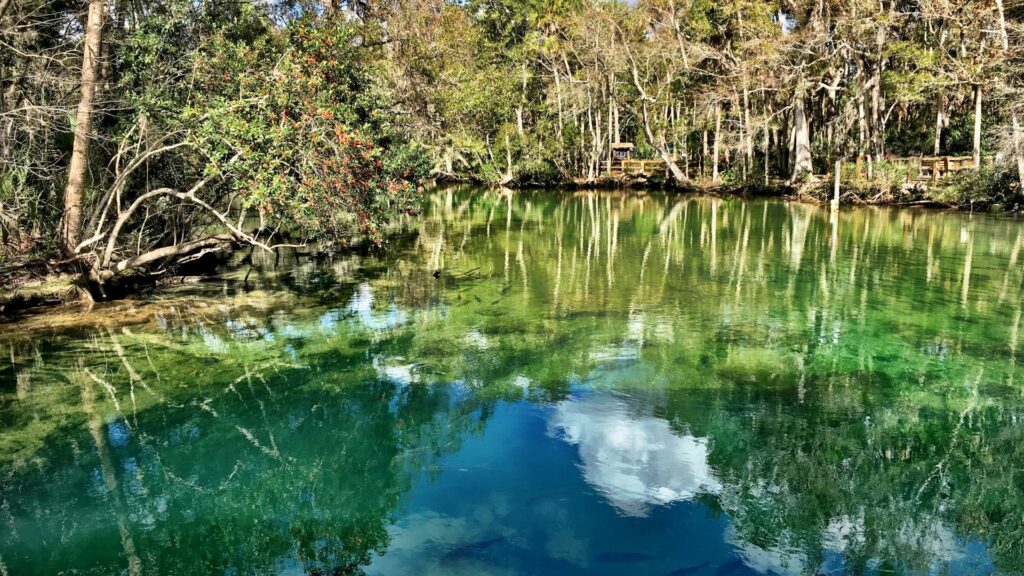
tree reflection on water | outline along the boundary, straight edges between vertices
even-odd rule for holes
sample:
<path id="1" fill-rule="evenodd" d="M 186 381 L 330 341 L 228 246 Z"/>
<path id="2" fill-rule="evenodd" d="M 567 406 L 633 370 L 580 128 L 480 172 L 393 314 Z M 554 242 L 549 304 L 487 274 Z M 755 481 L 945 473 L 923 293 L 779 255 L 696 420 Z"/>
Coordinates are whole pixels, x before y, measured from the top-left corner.
<path id="1" fill-rule="evenodd" d="M 924 212 L 849 209 L 830 221 L 826 212 L 802 205 L 699 197 L 584 193 L 561 195 L 445 190 L 432 194 L 423 221 L 407 223 L 385 254 L 252 256 L 227 268 L 217 281 L 164 293 L 146 303 L 116 306 L 64 329 L 38 329 L 28 322 L 8 331 L 12 362 L 3 368 L 0 413 L 0 512 L 5 528 L 0 557 L 7 572 L 250 573 L 279 572 L 358 573 L 387 553 L 395 537 L 409 560 L 426 533 L 459 521 L 442 515 L 405 516 L 401 502 L 419 483 L 444 481 L 445 461 L 472 439 L 486 438 L 490 418 L 502 405 L 540 407 L 549 439 L 573 447 L 583 480 L 617 513 L 640 520 L 673 503 L 695 501 L 729 522 L 723 541 L 748 568 L 764 573 L 982 571 L 1016 572 L 1023 569 L 1020 375 L 1016 364 L 1024 276 L 1019 261 L 1024 240 L 1017 221 Z M 438 557 L 438 562 L 528 545 L 466 530 Z"/>

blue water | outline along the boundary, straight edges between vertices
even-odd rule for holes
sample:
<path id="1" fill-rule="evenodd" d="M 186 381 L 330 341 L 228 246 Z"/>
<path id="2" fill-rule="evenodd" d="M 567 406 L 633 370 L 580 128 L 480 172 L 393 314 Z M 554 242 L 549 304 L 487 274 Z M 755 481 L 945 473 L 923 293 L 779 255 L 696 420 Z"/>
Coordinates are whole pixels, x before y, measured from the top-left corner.
<path id="1" fill-rule="evenodd" d="M 844 574 L 849 571 L 841 549 L 844 533 L 836 529 L 835 549 L 826 548 L 817 566 L 798 548 L 763 548 L 741 539 L 730 528 L 729 516 L 714 504 L 725 490 L 706 463 L 707 439 L 676 435 L 666 424 L 634 405 L 628 396 L 579 386 L 558 406 L 539 406 L 526 402 L 503 403 L 496 408 L 483 435 L 466 442 L 458 452 L 440 459 L 436 472 L 425 474 L 400 504 L 387 553 L 375 556 L 367 574 L 663 574 L 667 575 Z M 942 573 L 990 574 L 994 569 L 983 542 L 957 541 L 956 560 L 935 568 Z M 893 568 L 880 562 L 857 569 L 862 574 L 892 574 Z"/>

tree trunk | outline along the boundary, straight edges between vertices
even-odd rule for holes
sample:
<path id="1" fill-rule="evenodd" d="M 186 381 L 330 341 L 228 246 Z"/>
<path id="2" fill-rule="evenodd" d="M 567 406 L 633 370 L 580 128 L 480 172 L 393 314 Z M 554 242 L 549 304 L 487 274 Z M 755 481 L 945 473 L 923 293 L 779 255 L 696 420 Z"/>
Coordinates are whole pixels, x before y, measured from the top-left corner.
<path id="1" fill-rule="evenodd" d="M 841 178 L 842 158 L 837 158 L 834 164 L 834 193 L 832 201 L 832 209 L 835 210 L 839 208 L 840 192 Z"/>
<path id="2" fill-rule="evenodd" d="M 857 97 L 858 115 L 858 139 L 857 156 L 858 158 L 865 155 L 866 144 L 869 132 L 865 102 L 866 98 L 867 86 L 865 80 L 865 75 L 863 71 L 865 61 L 862 57 L 858 62 L 857 80 L 860 87 L 860 93 Z"/>
<path id="3" fill-rule="evenodd" d="M 1018 177 L 1022 190 L 1024 190 L 1024 138 L 1016 111 L 1011 113 L 1011 130 L 1012 148 L 1018 172 Z M 1002 0 L 995 0 L 999 16 L 1003 51 L 1009 56 L 1009 44 L 1003 2 Z"/>
<path id="4" fill-rule="evenodd" d="M 937 107 L 934 140 L 933 156 L 938 156 L 941 151 L 941 136 L 944 123 L 944 95 L 940 92 L 936 98 L 936 109 Z"/>
<path id="5" fill-rule="evenodd" d="M 980 84 L 975 85 L 975 100 L 974 123 L 973 150 L 973 156 L 974 166 L 976 170 L 980 169 L 981 143 L 982 113 L 982 89 Z"/>
<path id="6" fill-rule="evenodd" d="M 715 124 L 713 148 L 713 166 L 712 179 L 714 183 L 719 183 L 719 154 L 721 135 L 721 108 L 720 104 L 715 104 Z"/>
<path id="7" fill-rule="evenodd" d="M 882 113 L 882 103 L 881 80 L 885 65 L 885 46 L 887 39 L 887 25 L 876 23 L 876 59 L 871 80 L 872 84 L 871 120 L 872 126 L 874 152 L 876 161 L 882 161 L 885 151 L 885 124 Z M 891 0 L 889 10 L 889 22 L 892 22 L 895 11 L 896 0 Z"/>
<path id="8" fill-rule="evenodd" d="M 682 184 L 688 181 L 685 175 L 676 163 L 674 159 L 667 149 L 664 143 L 664 139 L 656 139 L 650 124 L 647 102 L 645 101 L 642 108 L 645 134 L 650 144 L 656 148 L 671 174 L 677 182 Z"/>
<path id="9" fill-rule="evenodd" d="M 614 139 L 615 143 L 621 142 L 621 131 L 620 124 L 619 109 L 616 102 L 613 98 L 612 102 L 614 117 Z"/>
<path id="10" fill-rule="evenodd" d="M 804 98 L 802 94 L 798 94 L 795 99 L 794 110 L 793 167 L 791 180 L 795 180 L 804 174 L 811 174 L 813 170 L 811 154 L 810 131 L 806 114 Z"/>
<path id="11" fill-rule="evenodd" d="M 684 166 L 684 175 L 689 182 L 690 176 L 690 160 L 688 139 L 686 129 L 687 129 L 686 120 L 684 119 L 684 125 L 682 133 L 680 137 L 680 146 L 683 152 Z"/>
<path id="12" fill-rule="evenodd" d="M 563 141 L 564 127 L 564 119 L 562 95 L 558 65 L 557 64 L 552 66 L 552 70 L 555 84 L 555 90 L 557 103 L 558 121 L 558 126 L 557 137 L 560 143 Z"/>
<path id="13" fill-rule="evenodd" d="M 1016 112 L 1012 116 L 1012 129 L 1013 149 L 1016 159 L 1016 164 L 1018 172 L 1018 176 L 1022 190 L 1024 190 L 1024 131 L 1021 127 Z"/>
<path id="14" fill-rule="evenodd" d="M 612 167 L 612 154 L 613 156 L 612 146 L 615 142 L 614 137 L 614 121 L 613 102 L 609 97 L 608 108 L 608 130 L 607 139 L 609 147 L 606 164 L 606 173 L 610 176 Z"/>
<path id="15" fill-rule="evenodd" d="M 71 160 L 67 174 L 68 178 L 64 194 L 64 211 L 61 235 L 62 251 L 66 257 L 72 257 L 81 239 L 82 207 L 88 161 L 88 152 L 90 141 L 96 84 L 102 41 L 102 31 L 105 8 L 103 0 L 90 0 L 88 14 L 82 62 L 80 100 L 78 104 Z"/>
<path id="16" fill-rule="evenodd" d="M 526 100 L 527 96 L 527 85 L 528 81 L 526 64 L 524 63 L 521 68 L 522 70 L 522 85 L 520 105 L 517 108 L 517 131 L 521 140 L 525 134 L 524 121 L 524 109 L 523 104 Z"/>
<path id="17" fill-rule="evenodd" d="M 770 127 L 767 122 L 764 127 L 763 134 L 764 162 L 764 184 L 767 188 L 769 184 L 770 146 Z M 766 109 L 765 114 L 766 118 L 771 116 Z"/>
<path id="18" fill-rule="evenodd" d="M 707 121 L 705 118 L 705 124 L 702 133 L 702 152 L 700 168 L 701 174 L 701 179 L 706 178 L 707 170 L 707 161 L 709 154 L 708 134 L 707 125 Z"/>
<path id="19" fill-rule="evenodd" d="M 514 172 L 509 135 L 507 130 L 504 135 L 506 158 L 506 171 L 501 180 L 501 185 L 506 185 L 514 179 Z"/>
<path id="20" fill-rule="evenodd" d="M 883 118 L 881 110 L 881 72 L 879 64 L 872 82 L 871 115 L 872 151 L 876 161 L 880 161 L 883 157 L 884 153 L 884 135 L 885 129 L 883 123 Z"/>
<path id="21" fill-rule="evenodd" d="M 192 241 L 154 249 L 139 255 L 124 259 L 108 267 L 96 271 L 92 279 L 101 284 L 106 282 L 125 271 L 144 267 L 159 261 L 191 254 L 204 249 L 213 248 L 230 243 L 234 238 L 229 234 L 221 234 Z"/>
<path id="22" fill-rule="evenodd" d="M 744 141 L 745 165 L 749 170 L 753 171 L 753 136 L 750 118 L 749 92 L 745 87 L 743 91 Z"/>

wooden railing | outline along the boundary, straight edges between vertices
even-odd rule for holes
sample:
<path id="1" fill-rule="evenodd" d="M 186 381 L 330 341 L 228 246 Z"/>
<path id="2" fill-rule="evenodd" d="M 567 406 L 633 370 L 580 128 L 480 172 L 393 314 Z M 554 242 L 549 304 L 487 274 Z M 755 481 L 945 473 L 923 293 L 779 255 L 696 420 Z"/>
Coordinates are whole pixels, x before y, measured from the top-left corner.
<path id="1" fill-rule="evenodd" d="M 973 156 L 910 156 L 908 157 L 891 157 L 885 160 L 892 163 L 901 163 L 907 165 L 907 173 L 906 178 L 907 182 L 936 182 L 940 179 L 954 172 L 977 169 Z M 859 157 L 856 162 L 858 174 L 862 174 L 866 161 Z M 982 157 L 982 163 L 989 165 L 995 160 L 991 157 Z"/>
<path id="2" fill-rule="evenodd" d="M 969 170 L 974 170 L 976 166 L 972 156 L 910 156 L 908 157 L 890 157 L 885 160 L 891 163 L 901 163 L 907 165 L 907 182 L 934 182 L 954 172 Z M 629 159 L 627 160 L 612 160 L 609 167 L 611 174 L 616 176 L 627 175 L 650 175 L 666 173 L 668 169 L 666 163 L 663 159 Z M 856 169 L 859 176 L 865 176 L 867 160 L 862 157 L 855 160 Z M 982 165 L 991 165 L 994 160 L 991 156 L 982 158 Z"/>
<path id="3" fill-rule="evenodd" d="M 640 160 L 631 159 L 627 160 L 612 160 L 610 167 L 612 175 L 649 175 L 663 173 L 668 170 L 666 163 L 663 159 L 650 159 Z"/>

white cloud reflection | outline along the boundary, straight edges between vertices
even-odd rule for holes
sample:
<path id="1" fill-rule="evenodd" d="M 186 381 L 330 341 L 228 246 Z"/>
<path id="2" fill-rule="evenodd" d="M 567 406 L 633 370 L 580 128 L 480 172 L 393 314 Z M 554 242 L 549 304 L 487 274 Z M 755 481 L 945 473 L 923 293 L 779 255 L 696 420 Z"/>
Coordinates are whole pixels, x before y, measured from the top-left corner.
<path id="1" fill-rule="evenodd" d="M 461 550 L 483 547 L 481 553 L 486 555 L 491 546 L 499 550 L 504 546 L 517 546 L 522 545 L 511 532 L 507 533 L 495 532 L 492 527 L 501 515 L 485 509 L 490 503 L 485 503 L 477 512 L 476 517 L 455 517 L 431 511 L 422 511 L 408 516 L 389 529 L 391 540 L 386 554 L 375 555 L 372 564 L 366 568 L 366 573 L 372 575 L 405 576 L 456 576 L 460 575 L 487 576 L 511 576 L 515 571 L 496 566 L 485 558 L 477 558 L 475 553 L 460 553 Z"/>
<path id="2" fill-rule="evenodd" d="M 549 432 L 578 447 L 584 479 L 606 497 L 621 514 L 637 517 L 647 516 L 653 507 L 690 499 L 701 493 L 716 493 L 721 487 L 707 462 L 708 448 L 706 439 L 673 433 L 666 421 L 651 416 L 631 414 L 626 401 L 610 394 L 595 394 L 559 402 L 549 424 Z"/>
<path id="3" fill-rule="evenodd" d="M 746 567 L 756 573 L 777 576 L 797 576 L 807 572 L 806 568 L 808 561 L 804 552 L 796 547 L 785 546 L 785 542 L 789 540 L 789 533 L 780 534 L 780 544 L 765 548 L 752 543 L 737 535 L 735 528 L 729 527 L 726 534 L 726 541 L 736 547 L 736 553 Z"/>
<path id="4" fill-rule="evenodd" d="M 407 313 L 393 305 L 389 306 L 386 312 L 377 312 L 374 308 L 374 296 L 370 283 L 362 283 L 356 290 L 347 306 L 348 310 L 354 314 L 359 324 L 371 330 L 380 331 L 394 328 L 407 322 Z"/>

